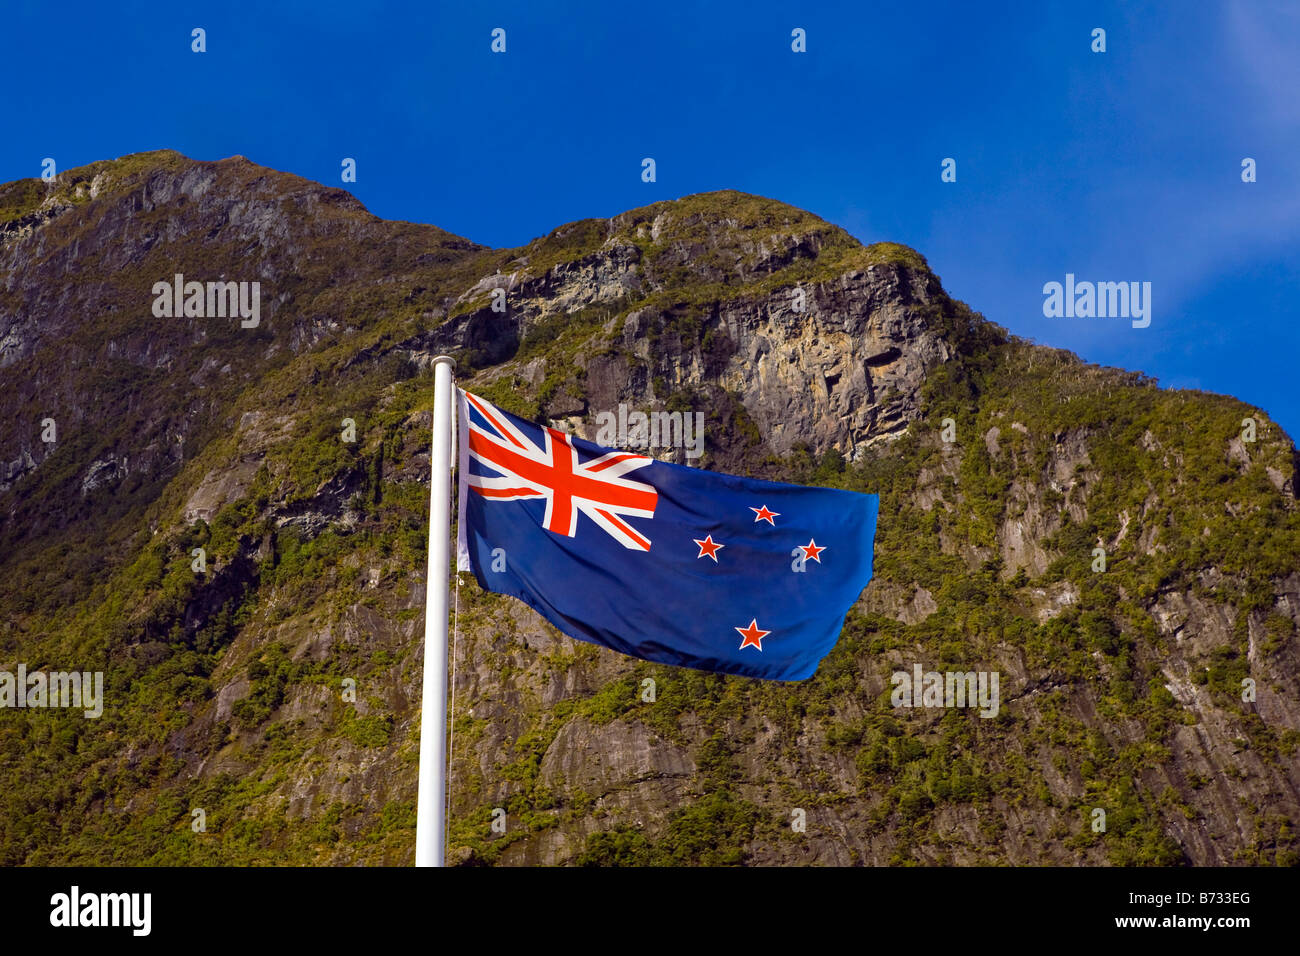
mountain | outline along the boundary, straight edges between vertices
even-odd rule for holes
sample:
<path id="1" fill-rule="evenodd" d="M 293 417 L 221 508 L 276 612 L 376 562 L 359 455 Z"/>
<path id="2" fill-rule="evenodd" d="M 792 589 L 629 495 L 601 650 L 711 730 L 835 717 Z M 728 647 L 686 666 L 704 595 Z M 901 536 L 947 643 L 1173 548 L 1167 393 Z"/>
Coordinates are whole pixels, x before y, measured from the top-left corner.
<path id="1" fill-rule="evenodd" d="M 0 186 L 0 672 L 103 671 L 104 708 L 97 720 L 61 709 L 0 709 L 0 864 L 410 864 L 413 856 L 433 355 L 455 354 L 460 384 L 513 411 L 595 439 L 601 417 L 618 409 L 704 413 L 703 468 L 881 494 L 875 575 L 814 679 L 783 685 L 650 665 L 565 638 L 520 603 L 480 591 L 468 574 L 456 589 L 450 856 L 460 864 L 1295 864 L 1300 861 L 1300 521 L 1295 444 L 1264 412 L 1227 397 L 1174 389 L 1016 338 L 949 296 L 918 252 L 889 242 L 863 246 L 839 228 L 783 203 L 725 190 L 562 226 L 518 249 L 489 249 L 430 226 L 378 220 L 348 194 L 236 158 L 201 163 L 164 150 Z M 892 707 L 892 673 L 922 670 L 998 673 L 999 710 Z M 175 275 L 187 282 L 259 284 L 257 317 L 172 307 Z M 652 451 L 685 462 L 682 447 Z"/>

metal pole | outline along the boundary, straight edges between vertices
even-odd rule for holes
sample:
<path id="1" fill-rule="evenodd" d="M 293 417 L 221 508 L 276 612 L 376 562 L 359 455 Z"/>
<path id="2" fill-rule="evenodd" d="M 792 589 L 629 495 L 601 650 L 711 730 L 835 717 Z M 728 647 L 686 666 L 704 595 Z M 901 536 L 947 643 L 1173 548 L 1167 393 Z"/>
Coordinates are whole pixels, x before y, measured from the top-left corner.
<path id="1" fill-rule="evenodd" d="M 446 740 L 448 664 L 448 589 L 450 517 L 451 428 L 455 413 L 452 379 L 453 359 L 443 354 L 434 359 L 434 406 L 432 427 L 430 512 L 421 731 L 417 803 L 416 866 L 444 866 L 445 842 L 447 753 Z"/>

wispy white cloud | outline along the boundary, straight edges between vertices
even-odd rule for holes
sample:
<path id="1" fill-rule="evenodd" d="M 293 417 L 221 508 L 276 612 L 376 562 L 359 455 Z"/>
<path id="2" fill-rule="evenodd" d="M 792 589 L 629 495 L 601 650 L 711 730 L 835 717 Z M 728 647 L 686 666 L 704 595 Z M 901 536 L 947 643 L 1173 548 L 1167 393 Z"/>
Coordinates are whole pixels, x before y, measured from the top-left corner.
<path id="1" fill-rule="evenodd" d="M 1225 29 L 1230 49 L 1243 76 L 1249 79 L 1259 94 L 1259 115 L 1270 123 L 1293 128 L 1300 126 L 1300 5 L 1291 0 L 1235 0 L 1225 9 Z"/>

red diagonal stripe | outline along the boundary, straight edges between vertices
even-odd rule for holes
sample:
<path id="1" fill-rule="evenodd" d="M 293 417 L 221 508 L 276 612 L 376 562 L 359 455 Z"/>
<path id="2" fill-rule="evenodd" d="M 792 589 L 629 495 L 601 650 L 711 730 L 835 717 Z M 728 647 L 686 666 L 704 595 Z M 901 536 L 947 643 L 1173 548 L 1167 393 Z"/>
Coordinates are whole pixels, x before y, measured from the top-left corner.
<path id="1" fill-rule="evenodd" d="M 612 458 L 598 464 L 593 464 L 585 465 L 584 469 L 589 472 L 598 472 L 624 461 L 644 457 L 638 455 L 629 453 Z"/>
<path id="2" fill-rule="evenodd" d="M 500 434 L 506 440 L 518 447 L 524 447 L 506 428 L 475 396 L 466 392 L 466 397 L 483 416 Z"/>
<path id="3" fill-rule="evenodd" d="M 485 497 L 503 497 L 522 496 L 543 497 L 544 493 L 532 488 L 487 488 L 475 486 L 471 486 L 475 492 Z"/>
<path id="4" fill-rule="evenodd" d="M 649 551 L 651 546 L 650 541 L 635 531 L 627 522 L 616 516 L 602 509 L 596 509 L 599 514 L 621 529 L 626 534 L 632 538 L 641 546 L 643 550 Z"/>

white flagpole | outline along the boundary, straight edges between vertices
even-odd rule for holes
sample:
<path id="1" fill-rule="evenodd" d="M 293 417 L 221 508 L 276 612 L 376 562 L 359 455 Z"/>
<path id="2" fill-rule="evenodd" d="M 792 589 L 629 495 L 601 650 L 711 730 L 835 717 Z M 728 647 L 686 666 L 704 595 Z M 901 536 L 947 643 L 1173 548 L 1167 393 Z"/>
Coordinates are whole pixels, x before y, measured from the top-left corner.
<path id="1" fill-rule="evenodd" d="M 453 359 L 442 354 L 434 359 L 434 402 L 431 455 L 431 489 L 421 730 L 417 801 L 416 866 L 444 866 L 445 842 L 447 753 L 446 746 L 448 659 L 448 596 L 450 509 L 451 429 L 456 407 L 452 384 Z"/>

